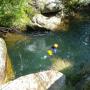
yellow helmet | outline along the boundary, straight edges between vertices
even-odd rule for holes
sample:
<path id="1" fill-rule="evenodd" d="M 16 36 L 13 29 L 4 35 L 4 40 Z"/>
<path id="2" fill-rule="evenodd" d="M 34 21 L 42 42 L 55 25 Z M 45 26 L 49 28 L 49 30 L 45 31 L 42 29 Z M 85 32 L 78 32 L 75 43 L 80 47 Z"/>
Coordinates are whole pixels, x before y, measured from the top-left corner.
<path id="1" fill-rule="evenodd" d="M 54 45 L 55 48 L 58 48 L 59 46 L 56 42 Z"/>
<path id="2" fill-rule="evenodd" d="M 51 55 L 49 56 L 53 55 L 53 51 L 52 50 L 49 50 L 47 51 L 48 55 Z"/>

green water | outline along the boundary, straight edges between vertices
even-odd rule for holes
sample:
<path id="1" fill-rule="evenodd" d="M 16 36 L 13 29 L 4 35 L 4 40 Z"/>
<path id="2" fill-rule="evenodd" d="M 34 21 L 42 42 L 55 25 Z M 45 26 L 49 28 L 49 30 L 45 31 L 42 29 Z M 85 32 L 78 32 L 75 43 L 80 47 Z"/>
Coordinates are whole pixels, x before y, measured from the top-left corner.
<path id="1" fill-rule="evenodd" d="M 37 72 L 50 69 L 52 66 L 53 62 L 53 58 L 57 59 L 60 58 L 65 61 L 66 60 L 73 63 L 71 64 L 73 64 L 71 69 L 65 68 L 67 69 L 62 69 L 61 72 L 65 73 L 70 78 L 73 80 L 75 80 L 71 78 L 75 77 L 75 75 L 79 76 L 75 78 L 77 78 L 82 77 L 79 75 L 90 74 L 90 21 L 88 20 L 82 20 L 84 21 L 80 21 L 72 22 L 69 27 L 69 31 L 67 32 L 58 32 L 56 33 L 50 32 L 44 35 L 40 36 L 41 35 L 34 36 L 30 36 L 30 34 L 28 35 L 26 40 L 21 40 L 17 41 L 14 45 L 8 48 L 8 51 L 11 58 L 15 73 L 16 77 L 17 77 L 31 73 Z M 47 51 L 54 43 L 58 43 L 59 45 L 59 47 L 57 51 L 57 54 L 51 57 L 48 57 L 47 55 Z M 47 58 L 44 57 L 47 56 Z"/>

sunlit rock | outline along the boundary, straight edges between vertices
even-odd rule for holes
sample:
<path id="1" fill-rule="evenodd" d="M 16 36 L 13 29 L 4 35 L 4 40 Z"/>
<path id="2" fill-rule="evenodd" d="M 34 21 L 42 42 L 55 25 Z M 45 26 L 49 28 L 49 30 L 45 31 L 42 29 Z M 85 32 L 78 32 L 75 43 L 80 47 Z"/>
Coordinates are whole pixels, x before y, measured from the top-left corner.
<path id="1" fill-rule="evenodd" d="M 36 26 L 48 29 L 52 30 L 52 31 L 60 29 L 60 28 L 57 27 L 61 24 L 61 18 L 59 16 L 59 18 L 55 16 L 49 17 L 44 16 L 40 14 L 38 14 L 34 16 L 32 20 L 33 23 L 31 24 L 34 26 Z"/>
<path id="2" fill-rule="evenodd" d="M 63 13 L 64 5 L 62 2 L 62 0 L 34 0 L 33 3 L 37 9 L 38 10 L 37 14 L 34 15 L 31 19 L 32 22 L 30 22 L 30 25 L 35 27 L 39 27 L 47 29 L 54 31 L 59 30 L 61 30 L 59 26 L 61 25 L 61 18 L 64 17 L 64 11 Z"/>
<path id="3" fill-rule="evenodd" d="M 37 73 L 24 76 L 21 77 L 17 79 L 6 84 L 1 86 L 0 89 L 1 90 L 63 90 L 63 88 L 65 84 L 65 75 L 62 74 L 62 73 L 52 70 L 48 70 L 50 71 L 45 71 Z"/>
<path id="4" fill-rule="evenodd" d="M 5 73 L 6 61 L 6 54 L 7 52 L 6 45 L 3 39 L 1 37 L 0 40 L 0 84 L 2 84 L 5 78 Z"/>
<path id="5" fill-rule="evenodd" d="M 63 0 L 33 0 L 35 1 L 38 8 L 42 13 L 48 13 L 53 12 L 57 12 L 61 10 L 63 6 L 62 1 Z"/>

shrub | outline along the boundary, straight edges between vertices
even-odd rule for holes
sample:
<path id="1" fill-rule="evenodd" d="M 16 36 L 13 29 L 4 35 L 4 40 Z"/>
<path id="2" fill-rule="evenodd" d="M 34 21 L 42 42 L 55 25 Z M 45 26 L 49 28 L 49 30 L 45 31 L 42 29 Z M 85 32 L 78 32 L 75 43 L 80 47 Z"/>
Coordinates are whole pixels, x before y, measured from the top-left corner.
<path id="1" fill-rule="evenodd" d="M 27 0 L 1 0 L 0 3 L 0 26 L 9 27 L 18 26 L 16 27 L 21 27 L 25 26 L 28 22 L 29 19 L 25 11 L 25 6 L 27 2 Z"/>

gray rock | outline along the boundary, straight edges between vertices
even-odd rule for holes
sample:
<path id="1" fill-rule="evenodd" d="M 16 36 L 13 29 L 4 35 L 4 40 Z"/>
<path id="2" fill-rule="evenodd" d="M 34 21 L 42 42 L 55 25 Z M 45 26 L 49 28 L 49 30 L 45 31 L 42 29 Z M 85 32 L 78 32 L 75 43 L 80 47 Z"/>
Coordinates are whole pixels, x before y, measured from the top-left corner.
<path id="1" fill-rule="evenodd" d="M 5 42 L 1 37 L 0 39 L 0 84 L 2 84 L 5 78 L 5 73 L 6 61 L 6 57 L 7 51 Z"/>
<path id="2" fill-rule="evenodd" d="M 37 27 L 35 26 L 43 28 L 48 29 L 54 31 L 61 30 L 60 26 L 61 24 L 61 20 L 64 16 L 64 11 L 63 13 L 64 6 L 62 2 L 62 0 L 33 0 L 32 2 L 37 9 L 35 9 L 39 12 L 38 13 L 34 15 L 31 19 L 30 24 L 30 26 L 35 27 Z"/>
<path id="3" fill-rule="evenodd" d="M 24 76 L 21 77 L 17 79 L 6 84 L 1 86 L 0 89 L 1 90 L 63 90 L 63 88 L 65 84 L 65 75 L 62 74 L 62 73 L 52 70 L 47 70 L 49 71 L 45 71 L 37 73 Z"/>
<path id="4" fill-rule="evenodd" d="M 61 28 L 59 27 L 61 23 L 61 18 L 59 17 L 54 16 L 50 17 L 47 17 L 40 14 L 35 15 L 32 19 L 32 26 L 36 26 L 44 28 L 49 29 L 53 31 L 58 30 Z"/>
<path id="5" fill-rule="evenodd" d="M 44 13 L 56 12 L 60 11 L 63 7 L 62 0 L 34 0 L 36 4 L 36 5 L 41 12 Z"/>

